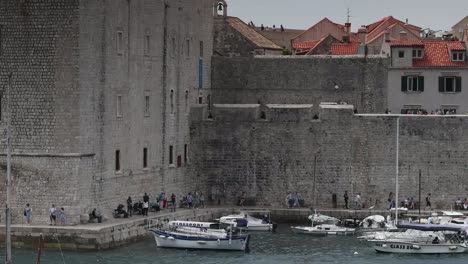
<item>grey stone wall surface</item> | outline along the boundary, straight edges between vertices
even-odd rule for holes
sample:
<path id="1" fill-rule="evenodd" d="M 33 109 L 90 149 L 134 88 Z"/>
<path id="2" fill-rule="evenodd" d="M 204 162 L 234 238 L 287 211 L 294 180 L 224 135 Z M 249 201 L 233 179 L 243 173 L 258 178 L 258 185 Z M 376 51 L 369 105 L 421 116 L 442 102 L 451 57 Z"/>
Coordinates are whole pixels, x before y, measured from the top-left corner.
<path id="1" fill-rule="evenodd" d="M 192 158 L 195 168 L 207 177 L 206 192 L 227 197 L 227 201 L 233 203 L 244 192 L 259 205 L 285 205 L 285 198 L 288 192 L 298 192 L 305 200 L 307 206 L 330 208 L 334 206 L 333 195 L 337 196 L 337 206 L 344 206 L 343 196 L 345 189 L 349 192 L 351 199 L 360 192 L 366 207 L 386 208 L 389 191 L 395 193 L 396 158 L 396 116 L 383 116 L 353 115 L 352 106 L 330 105 L 321 105 L 318 121 L 311 118 L 312 112 L 300 111 L 291 106 L 291 116 L 284 115 L 280 118 L 276 115 L 271 115 L 267 108 L 265 119 L 252 120 L 249 115 L 245 115 L 245 108 L 237 114 L 248 117 L 243 120 L 227 118 L 225 108 L 218 117 L 216 105 L 213 114 L 213 119 L 193 118 L 191 131 L 192 143 L 197 149 L 197 155 Z M 468 142 L 467 128 L 468 120 L 465 116 L 448 117 L 405 116 L 400 119 L 399 160 L 399 185 L 400 201 L 412 196 L 418 201 L 419 183 L 419 170 L 421 170 L 421 185 L 422 199 L 431 192 L 434 205 L 439 208 L 449 208 L 458 197 L 463 198 L 468 196 L 467 160 L 466 149 Z M 281 111 L 288 111 L 286 105 Z M 253 108 L 252 113 L 260 110 Z"/>
<path id="2" fill-rule="evenodd" d="M 127 197 L 132 196 L 136 202 L 147 191 L 154 200 L 156 193 L 163 192 L 181 194 L 193 189 L 194 178 L 184 176 L 190 173 L 189 160 L 184 160 L 184 149 L 190 150 L 189 119 L 190 106 L 207 100 L 211 84 L 211 67 L 214 2 L 210 0 L 191 1 L 137 0 L 2 0 L 0 6 L 0 46 L 1 129 L 6 128 L 8 74 L 12 72 L 11 87 L 13 174 L 13 189 L 14 223 L 23 221 L 22 210 L 27 202 L 32 203 L 35 223 L 48 221 L 48 209 L 53 202 L 57 207 L 65 206 L 70 220 L 83 213 L 89 213 L 94 207 L 108 216 L 119 203 L 125 203 Z M 169 146 L 174 146 L 173 164 L 169 164 Z M 143 166 L 143 148 L 148 149 L 147 166 Z M 120 169 L 116 168 L 116 150 L 120 151 Z M 2 175 L 5 174 L 6 160 L 1 156 Z M 5 199 L 5 186 L 2 180 L 0 195 Z M 179 167 L 177 162 L 179 155 L 183 159 Z M 4 143 L 1 150 L 6 151 Z"/>
<path id="3" fill-rule="evenodd" d="M 355 105 L 359 113 L 383 113 L 387 106 L 386 98 L 387 88 L 387 73 L 389 65 L 389 59 L 381 57 L 343 56 L 312 56 L 296 57 L 282 56 L 278 57 L 258 56 L 254 58 L 227 58 L 214 56 L 212 66 L 212 94 L 214 103 L 231 104 L 235 103 L 288 104 L 307 104 L 311 103 L 315 105 L 315 112 L 319 112 L 317 106 L 322 102 L 333 102 L 342 101 Z"/>

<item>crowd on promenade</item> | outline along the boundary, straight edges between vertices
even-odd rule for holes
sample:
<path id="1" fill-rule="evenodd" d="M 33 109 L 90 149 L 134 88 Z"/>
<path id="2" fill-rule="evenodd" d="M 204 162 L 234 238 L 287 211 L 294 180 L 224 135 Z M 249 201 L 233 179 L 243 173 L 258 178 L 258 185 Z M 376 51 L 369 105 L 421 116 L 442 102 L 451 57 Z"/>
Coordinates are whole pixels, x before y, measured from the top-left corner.
<path id="1" fill-rule="evenodd" d="M 402 114 L 413 115 L 455 115 L 457 114 L 455 109 L 437 109 L 430 111 L 430 112 L 423 109 L 406 109 L 402 111 Z M 387 114 L 391 114 L 391 111 L 387 109 L 385 112 Z"/>

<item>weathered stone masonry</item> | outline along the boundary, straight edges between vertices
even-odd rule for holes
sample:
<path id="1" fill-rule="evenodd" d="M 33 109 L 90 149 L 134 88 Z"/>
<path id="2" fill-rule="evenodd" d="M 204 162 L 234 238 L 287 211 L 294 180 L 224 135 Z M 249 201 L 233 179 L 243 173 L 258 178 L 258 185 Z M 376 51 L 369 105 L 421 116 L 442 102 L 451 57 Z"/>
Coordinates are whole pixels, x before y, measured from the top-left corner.
<path id="1" fill-rule="evenodd" d="M 360 192 L 368 207 L 377 203 L 378 207 L 385 207 L 389 191 L 395 192 L 395 175 L 396 117 L 378 117 L 354 115 L 351 106 L 324 105 L 320 107 L 320 120 L 312 120 L 312 106 L 272 105 L 266 107 L 266 119 L 260 118 L 260 105 L 215 105 L 213 111 L 214 119 L 208 120 L 200 115 L 193 117 L 191 136 L 199 151 L 194 163 L 199 172 L 207 177 L 207 190 L 224 190 L 228 201 L 234 202 L 244 190 L 259 205 L 283 205 L 287 192 L 299 192 L 310 207 L 314 204 L 314 165 L 315 174 L 316 205 L 322 207 L 333 207 L 333 194 L 337 195 L 338 206 L 343 206 L 343 194 L 346 189 L 353 196 Z M 400 200 L 412 196 L 418 200 L 418 174 L 422 170 L 422 189 L 423 199 L 428 192 L 432 193 L 434 204 L 439 207 L 449 207 L 456 198 L 468 196 L 467 158 L 468 136 L 468 119 L 464 117 L 434 117 L 408 116 L 400 119 Z"/>

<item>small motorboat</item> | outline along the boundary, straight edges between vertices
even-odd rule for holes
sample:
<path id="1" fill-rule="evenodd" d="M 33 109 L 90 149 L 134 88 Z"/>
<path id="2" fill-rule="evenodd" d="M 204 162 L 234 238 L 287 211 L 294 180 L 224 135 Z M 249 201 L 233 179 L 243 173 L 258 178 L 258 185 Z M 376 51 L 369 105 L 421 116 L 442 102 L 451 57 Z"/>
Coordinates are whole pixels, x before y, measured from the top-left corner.
<path id="1" fill-rule="evenodd" d="M 450 224 L 424 224 L 402 223 L 396 227 L 401 228 L 415 230 L 426 232 L 443 232 L 444 238 L 440 240 L 438 236 L 432 237 L 428 235 L 426 240 L 419 238 L 417 240 L 411 237 L 404 238 L 404 237 L 373 240 L 368 240 L 377 252 L 391 253 L 418 254 L 447 254 L 466 253 L 468 248 L 466 243 L 467 233 L 467 227 L 459 226 Z"/>
<path id="2" fill-rule="evenodd" d="M 299 234 L 307 234 L 316 236 L 339 235 L 351 235 L 355 233 L 355 229 L 351 228 L 343 227 L 337 225 L 340 221 L 336 218 L 316 213 L 308 217 L 312 224 L 311 226 L 291 226 L 292 232 Z"/>
<path id="3" fill-rule="evenodd" d="M 235 214 L 224 216 L 218 219 L 220 223 L 228 224 L 231 225 L 231 223 L 234 227 L 244 229 L 238 225 L 238 222 L 247 220 L 247 228 L 244 230 L 251 231 L 272 231 L 275 229 L 276 225 L 270 221 L 268 215 L 264 216 L 264 219 L 255 218 L 247 213 L 242 213 L 242 212 L 239 214 Z"/>

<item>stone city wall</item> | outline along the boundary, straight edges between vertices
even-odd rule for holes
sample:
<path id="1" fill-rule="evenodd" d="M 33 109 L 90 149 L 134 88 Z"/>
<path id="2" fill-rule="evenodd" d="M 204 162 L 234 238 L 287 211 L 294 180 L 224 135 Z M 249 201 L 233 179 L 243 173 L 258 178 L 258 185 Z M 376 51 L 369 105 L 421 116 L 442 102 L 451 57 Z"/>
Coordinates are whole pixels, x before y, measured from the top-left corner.
<path id="1" fill-rule="evenodd" d="M 355 105 L 359 113 L 382 113 L 386 110 L 387 74 L 389 60 L 383 57 L 343 56 L 302 56 L 298 57 L 282 56 L 271 57 L 267 56 L 258 56 L 254 58 L 235 58 L 213 57 L 212 66 L 212 94 L 214 103 L 227 104 L 259 103 L 264 104 L 298 104 L 311 103 L 315 105 L 314 112 L 318 111 L 319 102 L 335 102 L 342 101 Z"/>
<path id="2" fill-rule="evenodd" d="M 335 206 L 333 198 L 336 194 L 338 207 L 342 207 L 344 190 L 348 191 L 351 198 L 360 192 L 366 208 L 376 204 L 376 208 L 386 208 L 388 194 L 395 191 L 396 117 L 392 116 L 379 117 L 353 114 L 353 105 L 320 105 L 319 119 L 313 119 L 311 106 L 266 105 L 264 117 L 259 105 L 246 105 L 232 106 L 214 105 L 212 111 L 213 119 L 206 119 L 203 114 L 193 115 L 191 132 L 193 148 L 197 149 L 197 155 L 192 158 L 194 165 L 207 179 L 206 192 L 221 196 L 233 205 L 242 192 L 246 192 L 248 200 L 255 201 L 257 205 L 284 205 L 287 192 L 298 192 L 305 200 L 306 206 L 331 207 Z M 400 119 L 400 144 L 399 189 L 401 200 L 407 197 L 413 197 L 418 201 L 419 169 L 422 173 L 421 182 L 422 199 L 431 192 L 434 206 L 449 208 L 457 198 L 468 197 L 467 159 L 468 135 L 468 119 L 463 116 L 441 117 L 406 116 Z"/>

